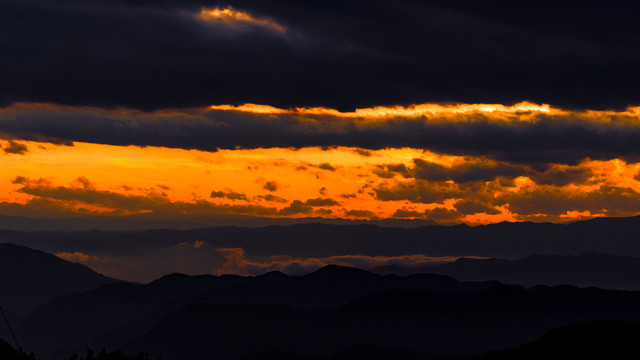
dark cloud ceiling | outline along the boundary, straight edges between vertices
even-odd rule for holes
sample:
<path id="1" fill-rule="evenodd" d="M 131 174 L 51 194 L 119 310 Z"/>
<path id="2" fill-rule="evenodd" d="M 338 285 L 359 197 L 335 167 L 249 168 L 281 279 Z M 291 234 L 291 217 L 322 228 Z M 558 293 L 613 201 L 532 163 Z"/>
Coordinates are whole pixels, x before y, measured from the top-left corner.
<path id="1" fill-rule="evenodd" d="M 478 112 L 413 116 L 382 117 L 373 120 L 365 118 L 349 118 L 333 115 L 317 115 L 292 112 L 265 114 L 237 111 L 213 110 L 207 108 L 145 112 L 119 109 L 109 110 L 97 108 L 40 104 L 17 104 L 0 110 L 0 138 L 41 141 L 70 145 L 75 141 L 114 145 L 156 146 L 213 151 L 220 149 L 322 146 L 320 147 L 343 146 L 373 149 L 410 147 L 428 149 L 436 152 L 457 155 L 481 156 L 506 162 L 505 164 L 478 164 L 473 168 L 444 169 L 435 165 L 425 164 L 414 169 L 418 177 L 435 181 L 450 176 L 457 181 L 472 181 L 478 178 L 524 174 L 523 168 L 510 164 L 529 164 L 543 171 L 552 163 L 577 164 L 586 158 L 601 160 L 619 158 L 636 163 L 640 157 L 640 114 L 632 111 L 611 113 L 573 112 L 546 113 L 542 112 L 504 113 L 495 114 Z M 543 183 L 556 183 L 570 174 L 559 173 L 538 179 Z M 383 177 L 408 169 L 377 169 L 378 174 Z M 331 164 L 319 164 L 319 168 L 329 171 L 336 170 Z"/>
<path id="2" fill-rule="evenodd" d="M 219 104 L 260 103 L 282 107 L 301 106 L 322 106 L 345 109 L 375 105 L 449 101 L 511 103 L 527 100 L 569 108 L 618 108 L 640 103 L 640 24 L 636 19 L 640 5 L 636 2 L 610 1 L 606 2 L 494 1 L 333 1 L 290 0 L 268 1 L 133 1 L 1 0 L 0 5 L 0 105 L 18 101 L 151 109 Z M 283 33 L 254 23 L 230 24 L 203 21 L 196 16 L 203 7 L 231 7 L 277 23 L 287 29 Z"/>

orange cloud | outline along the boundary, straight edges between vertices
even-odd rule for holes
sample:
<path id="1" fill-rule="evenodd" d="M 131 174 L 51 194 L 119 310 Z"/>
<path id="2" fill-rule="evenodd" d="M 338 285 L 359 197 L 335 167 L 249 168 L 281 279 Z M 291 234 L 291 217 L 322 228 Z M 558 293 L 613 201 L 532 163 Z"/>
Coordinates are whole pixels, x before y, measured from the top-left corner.
<path id="1" fill-rule="evenodd" d="M 3 149 L 3 151 L 7 154 L 20 154 L 18 155 L 24 154 L 28 152 L 28 147 L 25 145 L 21 143 L 12 140 L 8 140 L 8 144 Z"/>
<path id="2" fill-rule="evenodd" d="M 278 190 L 279 189 L 279 185 L 274 181 L 266 181 L 264 185 L 263 184 L 263 188 L 269 191 L 274 192 Z"/>
<path id="3" fill-rule="evenodd" d="M 222 22 L 230 26 L 248 25 L 252 25 L 266 28 L 280 32 L 286 32 L 286 28 L 274 21 L 264 18 L 257 18 L 246 12 L 237 10 L 231 7 L 224 8 L 202 9 L 199 15 L 200 18 L 206 21 Z"/>

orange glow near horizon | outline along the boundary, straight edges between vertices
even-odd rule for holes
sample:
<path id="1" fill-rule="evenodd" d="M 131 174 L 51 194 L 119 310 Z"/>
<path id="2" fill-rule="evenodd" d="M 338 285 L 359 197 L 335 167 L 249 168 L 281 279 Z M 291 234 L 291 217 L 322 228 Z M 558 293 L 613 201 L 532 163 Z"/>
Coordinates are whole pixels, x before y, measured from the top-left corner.
<path id="1" fill-rule="evenodd" d="M 206 203 L 232 206 L 227 209 L 230 214 L 258 215 L 272 217 L 306 217 L 313 216 L 354 219 L 391 218 L 400 209 L 414 212 L 401 218 L 417 218 L 413 215 L 431 211 L 451 212 L 466 199 L 454 197 L 443 202 L 414 202 L 404 199 L 380 199 L 374 189 L 411 185 L 414 180 L 398 175 L 381 177 L 375 174 L 383 164 L 401 164 L 408 168 L 418 159 L 447 167 L 471 161 L 462 157 L 437 154 L 409 148 L 368 151 L 365 157 L 353 148 L 342 147 L 326 150 L 318 148 L 287 149 L 279 148 L 209 152 L 155 147 L 115 146 L 81 143 L 69 147 L 22 141 L 31 150 L 23 156 L 3 156 L 0 171 L 0 203 L 28 204 L 31 200 L 64 191 L 67 197 L 77 193 L 78 199 L 50 197 L 62 209 L 79 213 L 108 214 L 118 209 L 121 215 L 161 210 L 163 206 L 178 203 L 190 214 L 189 204 Z M 640 192 L 640 182 L 633 178 L 639 169 L 637 165 L 613 159 L 609 161 L 587 161 L 579 166 L 591 169 L 594 179 L 606 177 L 606 185 L 625 186 Z M 495 214 L 475 213 L 452 219 L 435 217 L 436 222 L 461 221 L 478 224 L 520 220 L 506 206 L 497 206 Z M 105 196 L 118 196 L 147 199 L 154 204 L 149 208 L 118 208 L 117 203 L 86 202 L 84 193 L 93 191 Z M 549 187 L 537 184 L 527 177 L 521 177 L 490 195 L 521 194 Z M 283 212 L 296 201 L 303 202 L 317 198 L 330 199 L 334 202 L 315 206 L 306 212 Z M 601 185 L 586 183 L 565 185 L 558 190 L 571 196 L 596 189 Z M 603 214 L 571 210 L 557 215 L 557 221 L 603 216 Z M 262 207 L 256 214 L 242 206 Z M 497 186 L 495 182 L 485 182 L 487 190 Z M 211 198 L 212 191 L 223 195 Z M 541 214 L 532 214 L 527 219 L 534 219 Z M 28 180 L 17 181 L 18 175 Z M 223 196 L 236 193 L 236 198 Z M 445 186 L 457 184 L 446 181 Z"/>
<path id="2" fill-rule="evenodd" d="M 343 205 L 356 210 L 371 209 L 381 217 L 387 216 L 393 209 L 391 204 L 379 203 L 366 193 L 353 198 L 340 198 L 344 194 L 356 194 L 366 182 L 368 164 L 360 162 L 361 156 L 346 148 L 324 151 L 318 148 L 306 148 L 295 151 L 287 149 L 225 150 L 210 152 L 152 147 L 140 148 L 77 143 L 73 146 L 62 146 L 46 145 L 44 149 L 34 142 L 23 142 L 32 150 L 25 156 L 3 157 L 4 166 L 0 169 L 0 200 L 5 201 L 23 203 L 32 196 L 15 190 L 20 187 L 12 183 L 17 175 L 32 179 L 46 178 L 53 186 L 72 187 L 77 178 L 82 176 L 93 182 L 99 190 L 142 196 L 161 192 L 168 200 L 189 202 L 197 200 L 217 201 L 230 204 L 241 204 L 246 202 L 237 200 L 211 199 L 209 195 L 212 191 L 229 191 L 245 193 L 249 199 L 270 194 L 288 201 L 270 203 L 259 198 L 251 202 L 281 209 L 289 205 L 290 201 L 329 197 L 339 199 Z M 410 161 L 414 156 L 424 156 L 421 150 L 409 149 L 392 149 L 378 152 L 372 157 L 376 161 Z M 275 181 L 278 190 L 270 191 L 264 188 L 267 181 Z M 293 214 L 292 217 L 302 217 L 310 214 Z M 330 164 L 331 168 L 323 169 L 321 164 Z"/>
<path id="3" fill-rule="evenodd" d="M 390 148 L 377 150 L 346 147 L 261 148 L 208 151 L 158 147 L 117 146 L 78 142 L 68 146 L 5 137 L 0 144 L 5 153 L 0 155 L 0 214 L 27 216 L 71 216 L 79 214 L 152 214 L 166 216 L 197 214 L 203 216 L 241 215 L 296 218 L 311 217 L 358 219 L 428 219 L 443 223 L 466 222 L 470 224 L 483 224 L 504 221 L 565 221 L 602 216 L 628 216 L 640 214 L 640 164 L 619 159 L 583 161 L 574 165 L 549 164 L 543 169 L 521 164 L 513 164 L 478 156 L 466 156 L 437 153 L 428 149 Z M 347 127 L 392 122 L 395 118 L 421 121 L 493 121 L 510 123 L 538 121 L 540 115 L 552 117 L 572 112 L 545 105 L 523 102 L 511 106 L 495 104 L 421 104 L 409 106 L 382 106 L 346 112 L 324 108 L 302 108 L 282 109 L 266 105 L 218 105 L 197 109 L 173 109 L 151 112 L 123 109 L 112 110 L 68 107 L 51 104 L 16 104 L 0 110 L 0 116 L 16 109 L 21 110 L 93 113 L 126 120 L 128 115 L 142 123 L 175 118 L 214 123 L 218 118 L 201 116 L 215 111 L 246 112 L 267 123 L 279 115 L 290 114 L 285 125 L 302 126 L 304 131 L 341 131 L 343 119 Z M 640 106 L 622 111 L 581 111 L 577 120 L 617 126 L 640 123 Z"/>

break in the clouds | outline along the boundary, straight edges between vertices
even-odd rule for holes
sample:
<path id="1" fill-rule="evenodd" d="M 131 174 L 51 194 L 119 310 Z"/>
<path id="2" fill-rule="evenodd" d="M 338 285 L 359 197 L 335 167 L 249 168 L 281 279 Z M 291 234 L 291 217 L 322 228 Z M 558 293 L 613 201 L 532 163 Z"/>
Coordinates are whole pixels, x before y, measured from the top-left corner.
<path id="1" fill-rule="evenodd" d="M 639 4 L 627 1 L 587 2 L 494 1 L 489 4 L 468 1 L 356 0 L 335 1 L 183 0 L 144 1 L 124 0 L 77 1 L 61 0 L 5 0 L 0 3 L 0 32 L 7 35 L 0 38 L 2 81 L 0 85 L 0 104 L 22 101 L 146 109 L 203 106 L 212 103 L 263 103 L 281 107 L 318 106 L 346 109 L 383 104 L 402 104 L 444 101 L 510 103 L 526 100 L 572 108 L 621 108 L 638 103 L 640 25 L 636 20 Z"/>
<path id="2" fill-rule="evenodd" d="M 493 105 L 445 105 L 427 104 L 404 107 L 379 107 L 343 113 L 332 109 L 314 108 L 284 110 L 268 106 L 247 105 L 239 107 L 215 106 L 205 108 L 160 110 L 151 112 L 133 110 L 39 104 L 17 104 L 0 109 L 0 133 L 9 138 L 50 142 L 69 145 L 76 141 L 115 145 L 156 146 L 213 151 L 223 149 L 276 147 L 349 146 L 364 149 L 377 149 L 409 147 L 427 149 L 445 154 L 483 156 L 512 163 L 556 163 L 575 164 L 586 158 L 595 159 L 621 158 L 631 162 L 640 159 L 640 110 L 633 108 L 621 111 L 574 111 L 527 103 L 521 103 L 513 106 Z M 473 179 L 491 173 L 513 174 L 522 171 L 511 164 L 478 165 L 474 171 L 458 172 L 455 177 Z M 441 177 L 444 170 L 424 166 L 415 170 L 429 178 Z M 319 169 L 335 171 L 335 165 L 320 162 Z"/>

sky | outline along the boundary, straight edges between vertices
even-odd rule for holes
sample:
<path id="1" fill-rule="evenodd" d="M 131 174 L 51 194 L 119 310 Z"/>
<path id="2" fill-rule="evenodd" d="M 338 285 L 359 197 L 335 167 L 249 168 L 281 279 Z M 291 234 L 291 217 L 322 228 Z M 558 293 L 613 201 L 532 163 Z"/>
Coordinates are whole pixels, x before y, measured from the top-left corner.
<path id="1" fill-rule="evenodd" d="M 1 0 L 0 13 L 0 215 L 61 218 L 101 215 L 166 219 L 190 217 L 317 218 L 362 220 L 417 219 L 446 223 L 482 224 L 506 221 L 563 222 L 606 216 L 640 215 L 640 26 L 635 18 L 640 6 L 632 2 L 504 2 L 385 0 L 308 1 L 100 0 Z"/>

